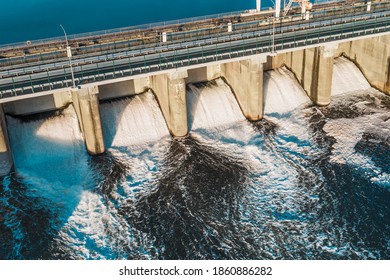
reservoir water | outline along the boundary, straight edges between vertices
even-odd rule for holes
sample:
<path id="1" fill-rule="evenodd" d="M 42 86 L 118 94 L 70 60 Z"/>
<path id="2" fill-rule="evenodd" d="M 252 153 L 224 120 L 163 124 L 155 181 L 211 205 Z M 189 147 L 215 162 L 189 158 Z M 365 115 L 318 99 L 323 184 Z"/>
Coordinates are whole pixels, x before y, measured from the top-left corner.
<path id="1" fill-rule="evenodd" d="M 331 106 L 321 108 L 313 106 L 292 74 L 284 68 L 265 72 L 264 81 L 265 103 L 265 118 L 252 124 L 244 118 L 229 86 L 221 79 L 206 83 L 189 84 L 187 88 L 188 120 L 191 131 L 187 138 L 171 139 L 154 94 L 148 92 L 138 96 L 102 102 L 100 108 L 108 153 L 92 158 L 85 151 L 75 112 L 72 105 L 61 111 L 25 117 L 7 117 L 16 171 L 0 180 L 0 259 L 390 259 L 390 106 L 390 97 L 372 89 L 354 64 L 341 57 L 335 61 Z"/>
<path id="2" fill-rule="evenodd" d="M 144 0 L 140 1 L 120 0 L 109 1 L 101 0 L 70 0 L 64 1 L 42 0 L 14 0 L 10 1 L 2 1 L 1 6 L 0 29 L 0 45 L 18 42 L 64 36 L 60 23 L 64 26 L 68 34 L 76 34 L 124 27 L 193 17 L 248 10 L 256 8 L 256 0 L 242 0 L 238 1 L 228 0 L 194 0 L 190 1 L 172 0 Z M 275 4 L 272 0 L 262 0 L 262 8 L 267 9 Z M 336 2 L 331 0 L 314 0 L 310 2 Z"/>

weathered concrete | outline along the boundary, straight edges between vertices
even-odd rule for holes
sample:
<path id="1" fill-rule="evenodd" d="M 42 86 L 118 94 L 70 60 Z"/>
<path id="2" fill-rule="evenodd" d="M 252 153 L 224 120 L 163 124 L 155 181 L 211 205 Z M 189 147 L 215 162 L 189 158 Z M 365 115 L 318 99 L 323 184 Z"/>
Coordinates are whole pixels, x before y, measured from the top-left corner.
<path id="1" fill-rule="evenodd" d="M 7 129 L 6 122 L 2 105 L 0 103 L 0 176 L 3 176 L 8 174 L 11 170 L 13 166 L 13 161 L 12 154 L 9 142 L 8 134 Z"/>
<path id="2" fill-rule="evenodd" d="M 386 36 L 381 36 L 348 42 L 342 43 L 339 46 L 337 55 L 344 55 L 355 63 L 359 67 L 363 74 L 372 86 L 385 93 L 390 94 L 390 35 L 384 35 Z"/>
<path id="3" fill-rule="evenodd" d="M 99 86 L 99 99 L 102 100 L 117 98 L 123 97 L 131 95 L 138 94 L 145 92 L 150 88 L 150 81 L 149 77 L 142 77 L 144 78 L 139 78 L 115 83 L 102 85 Z"/>
<path id="4" fill-rule="evenodd" d="M 329 104 L 331 100 L 331 90 L 333 73 L 334 57 L 337 52 L 338 44 L 328 44 L 323 46 L 301 50 L 280 54 L 274 57 L 269 58 L 266 64 L 266 69 L 274 69 L 285 65 L 289 70 L 293 72 L 299 82 L 308 95 L 315 104 L 321 106 L 325 106 Z"/>
<path id="5" fill-rule="evenodd" d="M 215 65 L 210 65 L 193 69 L 188 70 L 188 76 L 186 79 L 186 84 L 193 83 L 209 81 L 219 78 L 223 75 L 223 65 L 219 64 L 213 64 Z"/>
<path id="6" fill-rule="evenodd" d="M 186 84 L 185 80 L 188 76 L 187 71 L 176 71 L 166 74 L 151 76 L 151 87 L 156 96 L 170 132 L 173 137 L 181 137 L 187 135 L 188 131 L 186 98 Z"/>
<path id="7" fill-rule="evenodd" d="M 337 45 L 326 45 L 314 49 L 314 59 L 313 63 L 312 76 L 310 88 L 310 97 L 315 104 L 321 106 L 325 106 L 330 104 L 331 100 L 331 94 L 333 75 L 334 56 L 334 52 L 337 48 Z"/>
<path id="8" fill-rule="evenodd" d="M 260 56 L 254 59 L 227 63 L 224 66 L 224 76 L 227 82 L 231 87 L 243 113 L 246 118 L 251 121 L 255 121 L 260 120 L 263 116 L 263 65 L 266 61 L 266 57 Z"/>
<path id="9" fill-rule="evenodd" d="M 98 91 L 98 87 L 92 87 L 88 88 L 83 88 L 72 91 L 72 94 L 74 107 L 78 117 L 80 127 L 83 134 L 87 150 L 91 155 L 95 155 L 104 153 L 105 149 L 104 141 L 101 122 L 99 108 Z"/>
<path id="10" fill-rule="evenodd" d="M 4 112 L 8 114 L 15 115 L 26 115 L 55 110 L 59 109 L 64 108 L 69 105 L 72 101 L 72 96 L 70 90 L 66 90 L 61 92 L 57 92 L 53 94 L 41 96 L 33 98 L 28 98 L 10 102 L 4 104 Z"/>

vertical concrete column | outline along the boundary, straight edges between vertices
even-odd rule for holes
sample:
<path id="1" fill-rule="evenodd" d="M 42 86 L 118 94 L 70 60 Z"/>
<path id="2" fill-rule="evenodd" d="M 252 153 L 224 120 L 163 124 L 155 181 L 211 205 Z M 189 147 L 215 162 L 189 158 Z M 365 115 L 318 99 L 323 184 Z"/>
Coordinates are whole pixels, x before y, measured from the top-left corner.
<path id="1" fill-rule="evenodd" d="M 323 106 L 329 105 L 331 100 L 331 93 L 333 73 L 334 58 L 334 54 L 337 49 L 337 44 L 330 44 L 325 46 L 316 47 L 314 51 L 314 57 L 312 73 L 312 79 L 310 89 L 310 96 L 312 100 L 316 105 Z"/>
<path id="2" fill-rule="evenodd" d="M 186 84 L 185 80 L 188 76 L 187 71 L 174 71 L 167 74 L 157 75 L 152 78 L 152 88 L 157 98 L 171 135 L 175 137 L 181 137 L 187 135 L 188 131 L 187 113 L 186 94 Z"/>
<path id="3" fill-rule="evenodd" d="M 98 87 L 91 87 L 89 88 L 82 88 L 72 91 L 73 102 L 78 118 L 79 122 L 84 138 L 87 150 L 91 155 L 95 155 L 104 153 L 105 149 L 104 140 L 99 110 Z"/>
<path id="4" fill-rule="evenodd" d="M 0 104 L 0 176 L 3 176 L 8 174 L 11 170 L 13 166 L 13 161 L 12 154 L 9 142 L 5 117 L 3 109 L 2 104 Z"/>
<path id="5" fill-rule="evenodd" d="M 387 60 L 387 67 L 386 78 L 386 82 L 384 88 L 384 92 L 390 95 L 390 57 L 388 57 Z"/>
<path id="6" fill-rule="evenodd" d="M 263 65 L 266 61 L 266 57 L 261 56 L 253 59 L 234 62 L 226 63 L 224 69 L 224 76 L 226 80 L 231 87 L 234 93 L 244 115 L 249 121 L 256 121 L 262 119 L 263 115 Z"/>

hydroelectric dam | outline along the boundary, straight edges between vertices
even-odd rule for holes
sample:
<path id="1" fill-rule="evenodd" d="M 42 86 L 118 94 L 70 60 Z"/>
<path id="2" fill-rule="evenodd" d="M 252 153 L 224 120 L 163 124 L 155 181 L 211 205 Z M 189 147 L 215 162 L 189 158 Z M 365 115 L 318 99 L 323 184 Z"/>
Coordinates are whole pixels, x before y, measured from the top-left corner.
<path id="1" fill-rule="evenodd" d="M 75 35 L 68 41 L 56 39 L 0 47 L 0 71 L 1 133 L 0 137 L 2 174 L 7 174 L 12 168 L 12 158 L 4 114 L 23 115 L 64 108 L 72 103 L 75 108 L 88 152 L 93 155 L 104 153 L 105 147 L 98 101 L 143 93 L 150 89 L 156 96 L 170 133 L 176 137 L 188 135 L 186 84 L 214 80 L 222 77 L 233 91 L 243 113 L 248 120 L 255 121 L 263 118 L 263 71 L 279 68 L 284 65 L 292 71 L 311 100 L 319 106 L 327 106 L 331 101 L 331 89 L 334 58 L 344 55 L 356 63 L 373 87 L 390 94 L 389 63 L 390 1 L 373 1 L 366 3 L 344 2 L 332 5 L 319 5 L 311 12 L 298 7 L 287 13 L 280 11 L 254 11 L 179 21 L 162 26 L 154 25 L 91 34 Z"/>
<path id="2" fill-rule="evenodd" d="M 287 1 L 286 9 L 258 9 L 74 35 L 67 35 L 68 25 L 64 24 L 63 37 L 0 46 L 1 160 L 0 207 L 0 259 L 348 259 L 390 259 L 390 182 L 389 9 L 390 1 L 343 1 L 311 5 L 308 1 Z"/>

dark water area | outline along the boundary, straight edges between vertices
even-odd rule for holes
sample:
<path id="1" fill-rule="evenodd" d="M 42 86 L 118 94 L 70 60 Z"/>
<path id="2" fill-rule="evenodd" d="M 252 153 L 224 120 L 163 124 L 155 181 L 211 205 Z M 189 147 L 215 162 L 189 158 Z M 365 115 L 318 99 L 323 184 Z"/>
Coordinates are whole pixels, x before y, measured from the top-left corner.
<path id="1" fill-rule="evenodd" d="M 258 122 L 250 123 L 243 118 L 230 90 L 221 80 L 213 83 L 190 85 L 187 91 L 187 97 L 190 104 L 196 100 L 198 106 L 189 106 L 193 129 L 187 138 L 173 139 L 169 136 L 157 103 L 152 94 L 101 103 L 102 119 L 106 139 L 110 139 L 107 152 L 103 156 L 91 157 L 85 153 L 74 112 L 69 108 L 53 115 L 43 115 L 28 121 L 7 117 L 8 124 L 15 128 L 11 135 L 15 158 L 16 172 L 1 178 L 0 193 L 0 259 L 248 259 L 390 259 L 390 148 L 389 143 L 390 97 L 376 91 L 371 88 L 335 96 L 330 106 L 322 108 L 306 104 L 282 114 L 275 112 Z M 40 149 L 40 158 L 28 156 L 30 151 L 14 150 L 27 137 L 30 141 L 31 148 Z M 137 116 L 155 124 L 149 130 L 132 137 L 144 124 L 128 120 Z M 280 73 L 272 72 L 270 77 L 278 81 L 278 87 L 285 87 Z M 67 131 L 67 139 L 58 140 L 62 134 L 56 130 L 57 125 Z M 56 155 L 51 146 L 63 153 L 62 146 L 66 147 L 67 155 Z M 217 97 L 221 102 L 221 107 L 210 104 L 210 100 Z M 141 143 L 136 140 L 145 137 L 159 139 Z M 223 116 L 211 120 L 208 112 L 212 107 L 213 115 Z M 272 105 L 272 95 L 268 93 L 267 99 Z M 217 127 L 208 127 L 210 123 L 220 123 Z M 49 166 L 56 161 L 59 167 Z"/>

